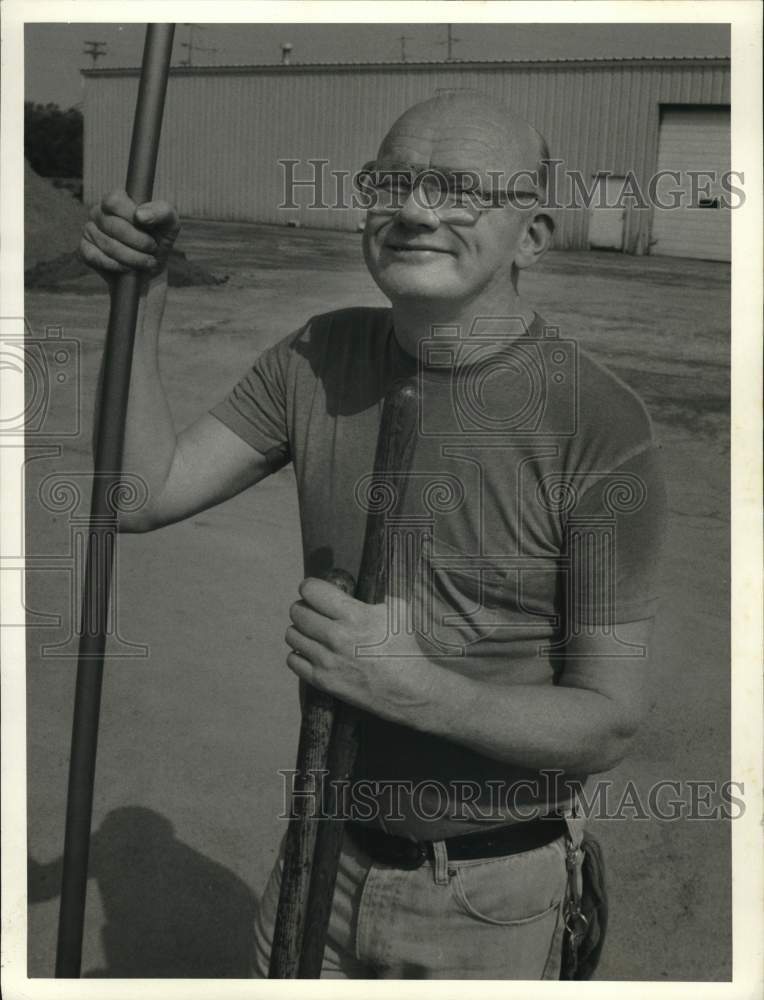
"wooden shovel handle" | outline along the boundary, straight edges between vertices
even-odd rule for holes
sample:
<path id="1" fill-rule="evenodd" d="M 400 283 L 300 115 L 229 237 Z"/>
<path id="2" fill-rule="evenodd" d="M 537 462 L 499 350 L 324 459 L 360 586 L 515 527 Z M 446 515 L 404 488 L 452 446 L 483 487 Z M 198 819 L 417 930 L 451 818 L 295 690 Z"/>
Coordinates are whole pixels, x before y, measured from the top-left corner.
<path id="1" fill-rule="evenodd" d="M 351 780 L 358 747 L 358 724 L 362 713 L 343 703 L 338 703 L 327 758 L 328 777 L 324 789 L 326 819 L 319 825 L 316 837 L 298 978 L 319 978 L 321 969 L 344 830 L 343 805 L 337 792 Z M 417 434 L 419 405 L 418 387 L 414 380 L 402 380 L 393 384 L 386 395 L 376 449 L 373 478 L 382 488 L 391 487 L 399 508 L 405 492 L 406 477 L 411 467 Z M 354 596 L 365 603 L 383 603 L 386 595 L 387 561 L 387 509 L 371 509 L 368 515 L 359 577 Z"/>
<path id="2" fill-rule="evenodd" d="M 303 685 L 302 716 L 289 824 L 285 843 L 282 879 L 270 959 L 269 978 L 297 978 L 316 838 L 321 818 L 330 743 L 338 703 L 333 697 L 309 685 Z M 351 595 L 356 587 L 351 575 L 341 570 L 332 570 L 323 577 Z"/>

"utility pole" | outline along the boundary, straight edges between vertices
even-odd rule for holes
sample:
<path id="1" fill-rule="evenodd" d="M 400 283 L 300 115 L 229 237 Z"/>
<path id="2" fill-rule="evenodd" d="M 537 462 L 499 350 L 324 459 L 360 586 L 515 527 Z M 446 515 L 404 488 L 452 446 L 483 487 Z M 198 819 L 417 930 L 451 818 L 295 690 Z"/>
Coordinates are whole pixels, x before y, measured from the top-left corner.
<path id="1" fill-rule="evenodd" d="M 184 26 L 189 27 L 188 41 L 180 43 L 182 48 L 186 49 L 188 54 L 187 58 L 180 60 L 180 65 L 189 66 L 193 66 L 193 52 L 205 52 L 210 53 L 219 51 L 215 47 L 206 47 L 195 43 L 195 33 L 198 29 L 204 31 L 207 26 L 195 23 L 184 23 Z"/>
<path id="2" fill-rule="evenodd" d="M 106 54 L 106 43 L 102 41 L 97 41 L 85 40 L 83 44 L 87 47 L 83 50 L 83 55 L 89 55 L 93 61 L 93 67 L 95 68 L 98 58 Z"/>

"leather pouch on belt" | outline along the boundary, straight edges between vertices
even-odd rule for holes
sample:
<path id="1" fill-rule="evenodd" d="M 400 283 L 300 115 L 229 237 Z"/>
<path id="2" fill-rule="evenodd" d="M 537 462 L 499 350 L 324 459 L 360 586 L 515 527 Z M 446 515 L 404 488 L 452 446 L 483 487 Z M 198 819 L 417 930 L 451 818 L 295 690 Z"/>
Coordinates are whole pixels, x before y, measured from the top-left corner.
<path id="1" fill-rule="evenodd" d="M 599 841 L 588 832 L 584 832 L 578 845 L 569 836 L 567 843 L 569 884 L 565 908 L 565 927 L 560 980 L 588 980 L 592 977 L 600 959 L 607 929 L 608 911 L 603 853 Z"/>

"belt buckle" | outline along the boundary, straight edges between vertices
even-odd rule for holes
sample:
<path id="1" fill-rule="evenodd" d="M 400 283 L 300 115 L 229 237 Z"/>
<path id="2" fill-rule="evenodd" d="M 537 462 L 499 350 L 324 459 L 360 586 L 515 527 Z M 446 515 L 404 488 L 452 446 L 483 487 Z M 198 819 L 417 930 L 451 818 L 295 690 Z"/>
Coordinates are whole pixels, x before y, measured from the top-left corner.
<path id="1" fill-rule="evenodd" d="M 427 850 L 424 843 L 419 841 L 411 841 L 409 845 L 402 846 L 397 861 L 397 866 L 404 870 L 415 870 L 421 867 L 428 858 Z"/>

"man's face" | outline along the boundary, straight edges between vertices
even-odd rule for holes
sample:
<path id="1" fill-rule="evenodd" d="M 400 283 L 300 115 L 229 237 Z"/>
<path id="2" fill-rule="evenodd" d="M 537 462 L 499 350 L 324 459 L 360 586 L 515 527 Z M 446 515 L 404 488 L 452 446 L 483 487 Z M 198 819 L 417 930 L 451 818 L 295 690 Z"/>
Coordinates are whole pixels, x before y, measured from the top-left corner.
<path id="1" fill-rule="evenodd" d="M 393 303 L 444 300 L 467 303 L 495 290 L 509 289 L 517 251 L 534 211 L 511 204 L 477 213 L 469 224 L 456 224 L 442 219 L 443 212 L 428 207 L 427 197 L 420 189 L 404 201 L 396 214 L 368 213 L 364 234 L 364 257 L 374 280 Z M 535 169 L 534 146 L 524 135 L 515 143 L 508 143 L 505 135 L 498 135 L 494 124 L 460 110 L 448 116 L 436 108 L 428 113 L 408 114 L 395 125 L 382 144 L 376 163 L 377 168 L 393 170 L 406 163 L 420 170 L 426 167 L 463 171 L 484 190 L 506 185 L 513 172 Z"/>

